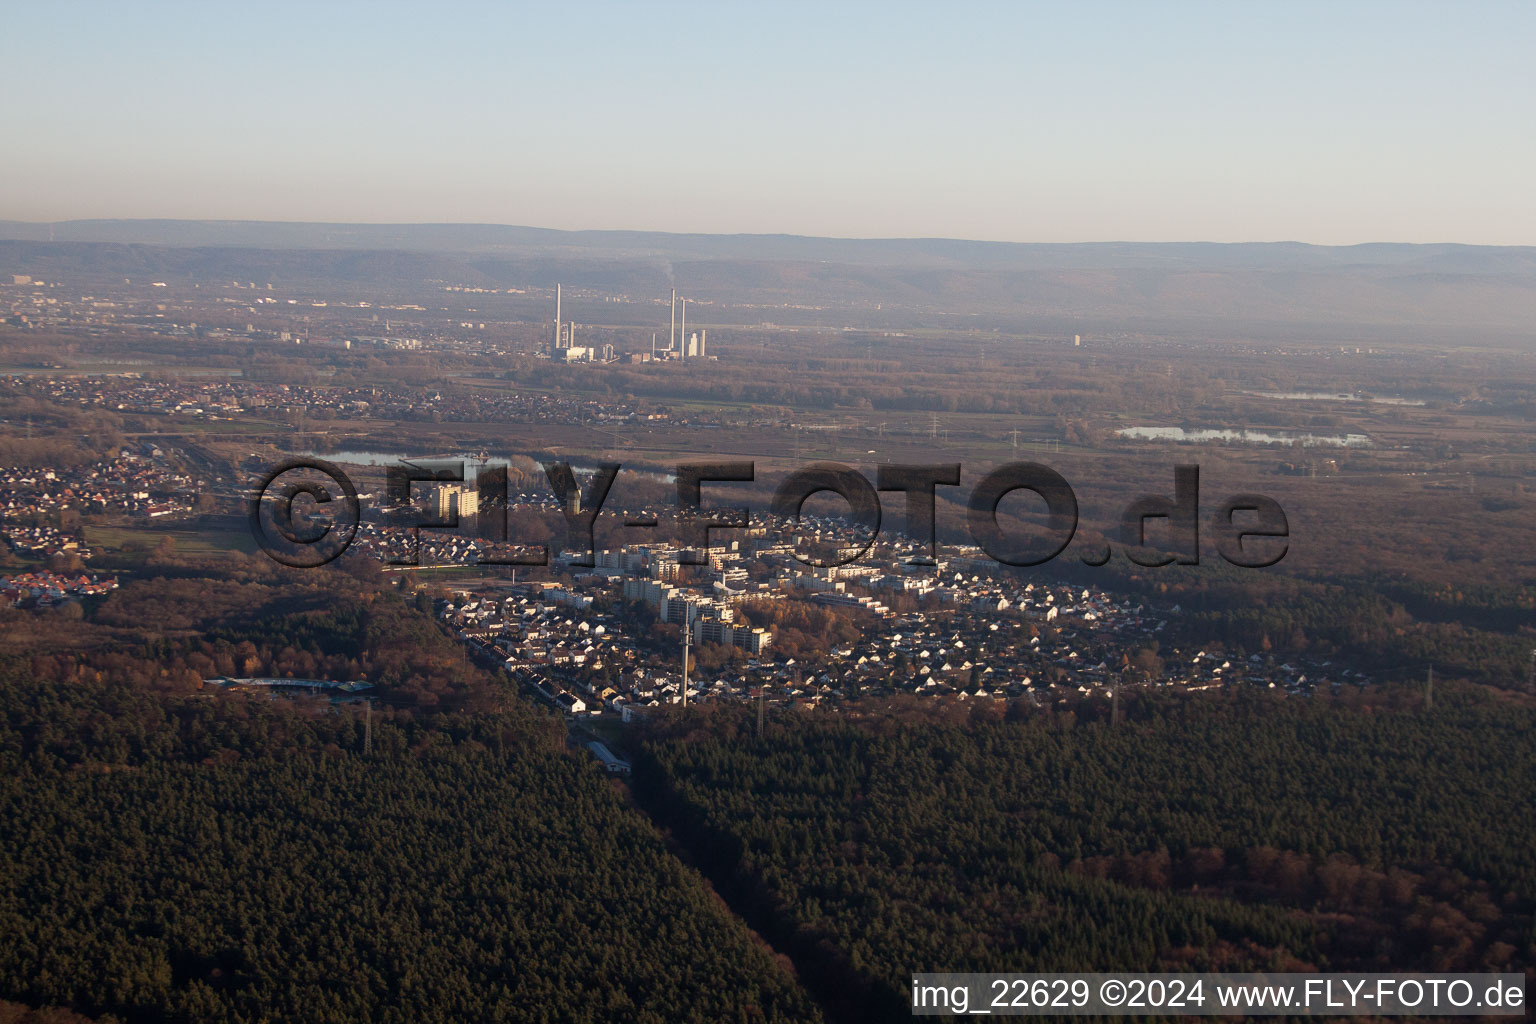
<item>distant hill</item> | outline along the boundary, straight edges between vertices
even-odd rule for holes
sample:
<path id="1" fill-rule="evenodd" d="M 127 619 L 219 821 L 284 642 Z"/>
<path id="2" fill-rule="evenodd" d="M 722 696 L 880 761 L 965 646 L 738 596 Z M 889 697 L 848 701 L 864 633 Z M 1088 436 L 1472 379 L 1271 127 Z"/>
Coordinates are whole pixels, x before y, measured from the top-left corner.
<path id="1" fill-rule="evenodd" d="M 189 281 L 250 280 L 397 289 L 444 282 L 491 287 L 550 287 L 556 279 L 580 287 L 630 294 L 661 293 L 673 283 L 718 302 L 750 305 L 803 304 L 844 311 L 873 309 L 982 314 L 990 318 L 1057 317 L 1199 319 L 1280 323 L 1395 325 L 1536 332 L 1536 248 L 1379 243 L 1335 248 L 1298 243 L 1004 243 L 938 239 L 841 239 L 780 235 L 714 235 L 627 231 L 566 231 L 502 225 L 367 225 L 224 221 L 96 220 L 40 224 L 0 220 L 0 272 L 83 279 L 151 275 Z"/>
<path id="2" fill-rule="evenodd" d="M 337 224 L 286 222 L 146 220 L 81 220 L 47 224 L 0 220 L 0 240 L 112 243 L 169 247 L 403 251 L 462 254 L 598 254 L 621 258 L 654 257 L 683 260 L 822 261 L 870 266 L 943 266 L 972 269 L 1116 268 L 1120 267 L 1234 269 L 1331 269 L 1345 267 L 1398 267 L 1450 273 L 1536 273 L 1536 248 L 1382 243 L 1332 247 L 1293 242 L 1253 243 L 1015 243 L 922 238 L 852 239 L 772 234 L 686 234 L 622 230 L 570 231 L 519 226 L 463 224 Z"/>

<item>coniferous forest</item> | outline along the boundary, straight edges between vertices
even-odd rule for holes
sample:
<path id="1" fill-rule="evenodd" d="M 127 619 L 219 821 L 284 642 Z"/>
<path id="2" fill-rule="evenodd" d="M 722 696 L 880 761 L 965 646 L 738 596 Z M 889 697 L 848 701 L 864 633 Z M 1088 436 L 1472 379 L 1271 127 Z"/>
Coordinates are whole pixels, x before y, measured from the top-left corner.
<path id="1" fill-rule="evenodd" d="M 846 1020 L 879 1020 L 910 1012 L 906 984 L 913 971 L 1179 970 L 1528 970 L 1536 959 L 1536 853 L 1530 808 L 1536 800 L 1536 712 L 1467 689 L 1438 701 L 1432 713 L 1401 700 L 1345 707 L 1335 702 L 1147 700 L 1117 725 L 1046 714 L 1008 723 L 855 725 L 780 721 L 759 741 L 747 721 L 651 742 L 637 782 L 643 801 L 706 857 L 706 869 L 755 925 L 794 957 L 806 978 Z"/>
<path id="2" fill-rule="evenodd" d="M 130 1021 L 814 1021 L 820 1017 L 781 964 L 723 908 L 697 875 L 667 853 L 658 834 L 584 761 L 554 751 L 528 712 L 375 725 L 373 756 L 363 757 L 356 716 L 306 717 L 278 703 L 136 695 L 98 683 L 59 687 L 10 674 L 0 694 L 0 994 L 31 1006 L 62 1006 Z"/>
<path id="3" fill-rule="evenodd" d="M 631 780 L 608 780 L 553 720 L 459 652 L 422 606 L 384 591 L 249 587 L 222 604 L 193 578 L 128 587 L 75 629 L 76 652 L 49 641 L 0 661 L 0 996 L 39 1020 L 77 1016 L 124 1021 L 883 1021 L 906 1015 L 909 972 L 1134 969 L 1528 970 L 1536 963 L 1536 863 L 1529 809 L 1536 801 L 1536 711 L 1524 696 L 1469 684 L 1443 684 L 1431 710 L 1416 691 L 1391 687 L 1297 701 L 1258 693 L 1131 694 L 1118 722 L 1096 704 L 941 712 L 920 703 L 839 716 L 775 707 L 760 738 L 747 709 L 699 707 L 636 727 L 622 741 L 637 760 Z M 375 708 L 198 689 L 197 676 L 228 671 L 323 672 L 378 680 Z M 183 607 L 189 628 L 178 635 L 124 633 L 155 604 Z"/>

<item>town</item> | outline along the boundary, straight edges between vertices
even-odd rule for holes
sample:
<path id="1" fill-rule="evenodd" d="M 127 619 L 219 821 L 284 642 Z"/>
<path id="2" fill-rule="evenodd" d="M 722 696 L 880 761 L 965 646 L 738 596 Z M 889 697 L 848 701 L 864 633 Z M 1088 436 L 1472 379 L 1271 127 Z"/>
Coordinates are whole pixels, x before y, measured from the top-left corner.
<path id="1" fill-rule="evenodd" d="M 1220 654 L 1168 645 L 1164 630 L 1180 610 L 1064 583 L 1029 582 L 970 545 L 946 545 L 938 559 L 924 557 L 912 543 L 877 542 L 858 560 L 817 569 L 796 556 L 797 547 L 836 532 L 837 521 L 787 520 L 760 514 L 742 538 L 700 551 L 667 542 L 598 550 L 587 567 L 577 552 L 558 555 L 539 579 L 435 583 L 437 612 L 482 663 L 497 666 L 537 697 L 572 714 L 619 716 L 625 723 L 659 705 L 758 699 L 777 704 L 824 706 L 900 694 L 959 700 L 1046 703 L 1108 698 L 1125 685 L 1187 689 L 1259 687 L 1299 695 L 1369 684 L 1368 675 L 1332 661 L 1267 653 Z M 481 566 L 488 545 L 469 529 L 413 531 L 365 522 L 360 551 L 385 560 L 414 545 L 420 562 L 397 568 L 423 581 L 435 570 Z M 780 623 L 802 623 L 815 620 L 829 644 L 807 643 L 802 627 L 786 645 Z M 624 516 L 656 515 L 659 509 L 622 510 Z M 464 494 L 455 485 L 442 485 L 441 493 Z"/>

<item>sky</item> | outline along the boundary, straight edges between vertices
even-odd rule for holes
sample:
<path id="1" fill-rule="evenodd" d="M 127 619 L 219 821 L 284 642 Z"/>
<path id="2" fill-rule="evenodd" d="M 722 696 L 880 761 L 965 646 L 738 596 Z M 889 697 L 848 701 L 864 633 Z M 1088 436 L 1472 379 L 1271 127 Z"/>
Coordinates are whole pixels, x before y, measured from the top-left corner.
<path id="1" fill-rule="evenodd" d="M 0 2 L 0 219 L 43 221 L 94 218 L 503 223 L 545 227 L 1029 241 L 1380 241 L 1536 245 L 1536 4 L 1480 2 L 999 3 L 505 4 Z"/>

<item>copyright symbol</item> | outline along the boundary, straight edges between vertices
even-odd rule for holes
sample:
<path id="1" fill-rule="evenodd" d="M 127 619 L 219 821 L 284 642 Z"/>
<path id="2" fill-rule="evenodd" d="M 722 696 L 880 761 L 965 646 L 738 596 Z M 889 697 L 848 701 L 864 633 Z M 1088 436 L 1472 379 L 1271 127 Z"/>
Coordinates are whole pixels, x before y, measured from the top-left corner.
<path id="1" fill-rule="evenodd" d="M 1127 988 L 1124 982 L 1114 979 L 1109 979 L 1102 984 L 1100 990 L 1100 1000 L 1104 1005 L 1112 1007 L 1121 1005 L 1127 997 Z"/>
<path id="2" fill-rule="evenodd" d="M 360 506 L 357 492 L 350 478 L 335 465 L 318 459 L 300 458 L 287 461 L 272 468 L 255 487 L 249 506 L 249 523 L 254 542 L 275 562 L 293 568 L 312 568 L 326 564 L 343 554 L 355 539 L 360 521 Z M 306 503 L 301 522 L 295 517 L 295 506 L 301 496 L 307 496 L 313 503 Z"/>

